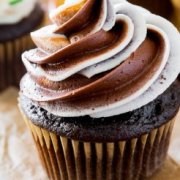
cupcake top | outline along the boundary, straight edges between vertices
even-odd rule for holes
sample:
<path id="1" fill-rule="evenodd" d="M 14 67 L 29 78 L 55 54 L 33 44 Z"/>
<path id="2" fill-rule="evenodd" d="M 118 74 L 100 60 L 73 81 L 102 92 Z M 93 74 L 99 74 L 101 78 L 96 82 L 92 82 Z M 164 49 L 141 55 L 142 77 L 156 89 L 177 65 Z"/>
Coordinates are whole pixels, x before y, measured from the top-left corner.
<path id="1" fill-rule="evenodd" d="M 64 117 L 75 117 L 88 115 L 95 118 L 112 116 L 128 112 L 139 108 L 147 104 L 155 99 L 165 91 L 176 79 L 180 71 L 180 53 L 179 49 L 180 45 L 180 36 L 176 28 L 170 22 L 159 16 L 152 14 L 148 11 L 138 6 L 133 5 L 124 0 L 78 0 L 74 1 L 66 1 L 65 4 L 56 9 L 50 14 L 53 24 L 31 33 L 32 38 L 37 48 L 26 52 L 21 56 L 28 72 L 23 78 L 21 82 L 21 93 L 35 102 L 52 114 Z"/>
<path id="2" fill-rule="evenodd" d="M 24 18 L 28 16 L 33 10 L 37 2 L 37 0 L 0 0 L 0 25 L 9 24 L 15 24 L 22 20 Z"/>

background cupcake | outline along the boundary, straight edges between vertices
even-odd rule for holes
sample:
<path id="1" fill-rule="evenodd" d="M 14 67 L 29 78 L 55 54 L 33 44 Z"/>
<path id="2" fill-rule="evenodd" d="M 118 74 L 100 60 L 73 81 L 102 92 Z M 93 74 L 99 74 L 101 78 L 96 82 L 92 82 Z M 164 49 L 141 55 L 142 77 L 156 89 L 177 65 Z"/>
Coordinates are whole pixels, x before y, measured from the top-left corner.
<path id="1" fill-rule="evenodd" d="M 172 0 L 173 6 L 173 10 L 174 8 L 173 14 L 171 18 L 172 21 L 178 28 L 180 31 L 180 1 L 178 0 Z"/>
<path id="2" fill-rule="evenodd" d="M 25 71 L 21 61 L 21 56 L 22 52 L 33 47 L 33 44 L 28 34 L 36 28 L 40 26 L 43 21 L 43 12 L 40 6 L 36 0 L 1 0 L 0 3 L 0 91 L 11 85 L 18 86 L 20 78 L 21 78 Z"/>
<path id="3" fill-rule="evenodd" d="M 172 12 L 172 5 L 171 0 L 162 0 L 164 1 L 160 0 L 128 0 L 133 3 L 144 7 L 148 9 L 154 13 L 165 17 L 168 18 L 171 16 Z"/>
<path id="4" fill-rule="evenodd" d="M 32 133 L 45 169 L 51 179 L 98 179 L 139 179 L 150 176 L 160 168 L 165 160 L 173 126 L 180 104 L 180 84 L 177 78 L 180 71 L 179 51 L 180 39 L 178 31 L 170 22 L 143 9 L 124 1 L 83 0 L 70 3 L 69 1 L 52 12 L 50 16 L 55 25 L 50 25 L 32 33 L 31 36 L 38 48 L 23 53 L 22 58 L 28 72 L 22 79 L 19 103 L 24 118 Z"/>

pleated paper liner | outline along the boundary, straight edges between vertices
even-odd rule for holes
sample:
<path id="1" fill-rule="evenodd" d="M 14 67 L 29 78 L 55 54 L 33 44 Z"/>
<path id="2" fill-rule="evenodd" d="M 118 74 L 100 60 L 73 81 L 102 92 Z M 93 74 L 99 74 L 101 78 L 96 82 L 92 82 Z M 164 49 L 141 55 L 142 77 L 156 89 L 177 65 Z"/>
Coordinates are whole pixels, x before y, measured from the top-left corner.
<path id="1" fill-rule="evenodd" d="M 125 180 L 135 180 L 144 179 L 150 176 L 158 170 L 163 164 L 165 160 L 175 119 L 175 118 L 166 124 L 148 134 L 142 135 L 141 137 L 126 141 L 121 141 L 113 143 L 99 143 L 83 142 L 77 141 L 56 135 L 43 129 L 42 129 L 35 125 L 23 115 L 26 122 L 28 126 L 31 131 L 39 153 L 40 158 L 45 169 L 50 179 L 55 180 Z"/>
<path id="2" fill-rule="evenodd" d="M 24 51 L 29 49 L 33 47 L 33 43 L 29 35 L 29 34 L 14 40 L 2 43 L 0 43 L 0 91 L 11 85 L 13 85 L 17 86 L 19 82 L 20 79 L 25 72 L 25 67 L 24 67 L 21 59 L 21 55 Z"/>

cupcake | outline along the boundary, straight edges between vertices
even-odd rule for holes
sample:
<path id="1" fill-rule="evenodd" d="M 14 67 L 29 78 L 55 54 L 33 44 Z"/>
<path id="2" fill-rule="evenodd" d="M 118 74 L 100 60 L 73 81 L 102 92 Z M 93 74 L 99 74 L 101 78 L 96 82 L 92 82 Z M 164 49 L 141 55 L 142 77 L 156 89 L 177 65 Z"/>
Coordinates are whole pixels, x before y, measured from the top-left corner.
<path id="1" fill-rule="evenodd" d="M 37 48 L 24 52 L 21 58 L 28 72 L 21 80 L 20 89 L 19 106 L 25 121 L 31 131 L 43 165 L 51 179 L 95 179 L 99 180 L 104 179 L 141 179 L 152 176 L 162 165 L 165 160 L 173 127 L 180 105 L 180 84 L 178 77 L 180 70 L 180 50 L 180 37 L 176 28 L 168 21 L 126 1 L 91 0 L 67 1 L 50 14 L 52 24 L 30 34 Z"/>
<path id="2" fill-rule="evenodd" d="M 163 3 L 162 0 L 128 0 L 132 3 L 135 3 L 136 4 L 144 7 L 150 10 L 154 13 L 165 17 L 168 18 L 169 18 L 172 12 L 172 5 L 171 0 L 163 0 Z"/>
<path id="3" fill-rule="evenodd" d="M 30 38 L 29 33 L 39 27 L 43 20 L 43 12 L 40 6 L 36 0 L 1 0 L 0 3 L 0 91 L 3 90 L 9 86 L 12 85 L 18 86 L 21 78 L 25 73 L 25 69 L 22 63 L 21 59 L 21 55 L 24 51 L 33 48 L 33 43 Z"/>

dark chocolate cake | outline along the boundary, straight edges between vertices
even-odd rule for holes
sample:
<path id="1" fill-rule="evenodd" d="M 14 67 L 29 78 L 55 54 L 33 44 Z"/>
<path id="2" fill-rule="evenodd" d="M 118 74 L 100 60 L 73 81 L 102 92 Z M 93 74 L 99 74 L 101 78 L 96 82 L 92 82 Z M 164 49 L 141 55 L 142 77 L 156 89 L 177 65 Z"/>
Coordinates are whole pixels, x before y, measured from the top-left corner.
<path id="1" fill-rule="evenodd" d="M 158 128 L 173 118 L 177 113 L 179 109 L 180 103 L 180 83 L 177 79 L 166 91 L 156 99 L 152 102 L 134 111 L 123 114 L 116 116 L 105 118 L 94 119 L 89 116 L 77 117 L 72 117 L 68 118 L 66 117 L 59 117 L 52 114 L 40 107 L 35 104 L 29 99 L 22 95 L 20 97 L 20 101 L 22 108 L 24 112 L 31 121 L 36 125 L 47 130 L 59 135 L 81 141 L 102 142 L 126 140 L 128 139 L 135 138 L 143 134 L 149 133 L 152 130 Z"/>

